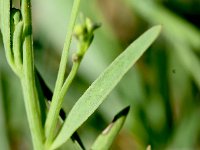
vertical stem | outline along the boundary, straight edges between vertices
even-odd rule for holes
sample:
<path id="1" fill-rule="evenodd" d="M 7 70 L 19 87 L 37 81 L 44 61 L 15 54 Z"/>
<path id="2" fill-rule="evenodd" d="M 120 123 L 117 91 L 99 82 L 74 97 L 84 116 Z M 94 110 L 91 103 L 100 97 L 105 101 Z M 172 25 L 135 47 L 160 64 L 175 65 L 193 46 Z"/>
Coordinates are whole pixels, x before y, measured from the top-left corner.
<path id="1" fill-rule="evenodd" d="M 23 75 L 21 78 L 21 82 L 23 89 L 24 98 L 27 115 L 30 129 L 31 131 L 32 139 L 34 147 L 35 150 L 43 150 L 44 135 L 42 127 L 40 113 L 38 95 L 36 89 L 35 79 L 34 72 L 33 48 L 32 41 L 33 43 L 32 36 L 32 32 L 31 11 L 31 4 L 30 0 L 22 0 L 21 7 L 23 20 L 24 22 L 24 33 L 23 38 L 24 36 L 23 51 Z"/>
<path id="2" fill-rule="evenodd" d="M 71 71 L 64 84 L 61 90 L 60 91 L 59 95 L 56 97 L 58 102 L 55 109 L 54 116 L 59 116 L 60 109 L 62 105 L 63 100 L 66 93 L 66 92 L 71 84 L 78 70 L 80 63 L 81 62 L 76 61 L 78 62 L 73 63 L 73 65 Z M 49 136 L 46 140 L 45 146 L 48 148 L 51 144 L 53 140 L 54 134 L 54 132 L 49 132 L 52 134 L 49 134 Z M 55 129 L 56 125 L 57 118 L 53 117 L 55 118 L 50 118 L 55 120 L 52 120 L 55 122 L 52 127 L 53 128 Z"/>
<path id="3" fill-rule="evenodd" d="M 29 83 L 27 82 L 27 78 L 24 79 L 21 79 L 21 83 L 23 91 L 24 99 L 25 106 L 28 120 L 29 126 L 31 133 L 32 140 L 34 149 L 37 150 L 43 150 L 44 137 L 42 129 L 42 127 L 38 111 L 37 112 L 38 107 L 37 103 L 33 97 L 35 96 L 31 90 Z"/>
<path id="4" fill-rule="evenodd" d="M 68 54 L 73 32 L 74 27 L 77 16 L 80 3 L 80 0 L 74 0 L 74 1 L 71 14 L 69 27 L 64 46 L 61 58 L 58 74 L 54 91 L 51 106 L 50 104 L 50 108 L 45 125 L 45 135 L 47 140 L 46 145 L 47 143 L 47 147 L 51 143 L 54 137 L 55 131 L 56 126 L 59 113 L 62 103 L 62 99 L 58 99 L 60 91 L 63 85 L 65 72 L 67 64 Z"/>

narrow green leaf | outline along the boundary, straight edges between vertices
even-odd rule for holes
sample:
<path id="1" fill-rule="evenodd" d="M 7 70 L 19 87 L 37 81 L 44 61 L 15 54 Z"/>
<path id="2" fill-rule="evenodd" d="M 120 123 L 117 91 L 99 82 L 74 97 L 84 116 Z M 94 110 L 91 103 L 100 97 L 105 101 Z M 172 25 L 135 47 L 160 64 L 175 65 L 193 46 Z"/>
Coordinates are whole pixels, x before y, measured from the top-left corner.
<path id="1" fill-rule="evenodd" d="M 158 36 L 160 32 L 161 28 L 161 26 L 160 25 L 152 28 L 146 32 L 141 36 L 126 49 L 121 55 L 116 58 L 113 62 L 88 89 L 81 97 L 73 107 L 64 123 L 64 124 L 58 135 L 54 141 L 51 147 L 53 149 L 57 148 L 69 139 L 72 134 L 85 122 L 92 113 L 96 110 L 106 97 L 122 78 L 125 74 L 141 56 L 145 51 L 153 42 Z"/>
<path id="2" fill-rule="evenodd" d="M 3 40 L 5 51 L 6 57 L 9 64 L 12 68 L 14 70 L 15 70 L 14 67 L 14 62 L 12 53 L 11 44 L 11 40 L 10 23 L 10 11 L 11 1 L 9 0 L 1 0 L 0 3 L 1 8 L 0 11 L 1 18 L 0 22 L 1 26 L 1 29 Z"/>
<path id="3" fill-rule="evenodd" d="M 124 123 L 129 111 L 130 107 L 129 106 L 127 107 L 118 113 L 114 118 L 111 124 L 99 135 L 91 148 L 91 150 L 108 150 L 111 146 L 114 140 L 118 134 Z"/>
<path id="4" fill-rule="evenodd" d="M 16 65 L 16 69 L 19 76 L 23 75 L 22 74 L 22 44 L 20 43 L 24 43 L 22 41 L 23 23 L 21 20 L 17 25 L 16 24 L 15 30 L 13 34 L 13 48 L 14 60 Z"/>
<path id="5" fill-rule="evenodd" d="M 151 145 L 148 145 L 146 150 L 151 150 Z"/>
<path id="6" fill-rule="evenodd" d="M 11 3 L 10 5 L 10 0 L 1 0 L 0 4 L 1 6 L 1 31 L 3 36 L 3 40 L 5 49 L 11 51 L 10 42 L 10 7 Z"/>

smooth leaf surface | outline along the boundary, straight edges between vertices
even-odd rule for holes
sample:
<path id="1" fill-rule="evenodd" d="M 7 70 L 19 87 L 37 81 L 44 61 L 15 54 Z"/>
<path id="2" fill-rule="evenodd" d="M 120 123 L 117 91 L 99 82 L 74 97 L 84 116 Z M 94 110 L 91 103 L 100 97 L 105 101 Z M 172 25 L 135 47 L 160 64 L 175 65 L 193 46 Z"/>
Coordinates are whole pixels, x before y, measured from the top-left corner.
<path id="1" fill-rule="evenodd" d="M 0 19 L 1 23 L 0 21 L 1 26 L 1 30 L 3 37 L 4 46 L 6 50 L 10 50 L 11 52 L 10 47 L 10 41 L 11 43 L 10 38 L 10 7 L 11 3 L 10 5 L 10 0 L 1 0 L 0 5 L 1 10 L 0 11 L 1 11 L 0 16 L 1 14 L 1 21 Z"/>
<path id="2" fill-rule="evenodd" d="M 81 97 L 73 107 L 63 125 L 63 126 L 58 135 L 54 141 L 51 147 L 53 149 L 57 148 L 67 141 L 71 136 L 88 118 L 99 106 L 103 101 L 106 97 L 122 78 L 125 74 L 141 56 L 145 51 L 153 42 L 158 36 L 161 30 L 161 26 L 160 25 L 152 28 L 146 32 L 141 36 L 134 42 L 119 56 L 114 60 L 111 64 L 93 83 Z"/>
<path id="3" fill-rule="evenodd" d="M 114 118 L 111 124 L 99 135 L 91 148 L 91 150 L 108 150 L 111 146 L 114 140 L 118 134 L 124 123 L 129 111 L 130 107 L 126 107 L 126 108 L 119 112 Z"/>
<path id="4" fill-rule="evenodd" d="M 11 40 L 10 23 L 10 8 L 11 4 L 10 0 L 1 0 L 0 3 L 0 13 L 1 17 L 0 15 L 1 21 L 0 19 L 1 30 L 4 46 L 6 54 L 7 59 L 9 64 L 12 66 L 13 64 L 12 52 L 11 47 Z"/>

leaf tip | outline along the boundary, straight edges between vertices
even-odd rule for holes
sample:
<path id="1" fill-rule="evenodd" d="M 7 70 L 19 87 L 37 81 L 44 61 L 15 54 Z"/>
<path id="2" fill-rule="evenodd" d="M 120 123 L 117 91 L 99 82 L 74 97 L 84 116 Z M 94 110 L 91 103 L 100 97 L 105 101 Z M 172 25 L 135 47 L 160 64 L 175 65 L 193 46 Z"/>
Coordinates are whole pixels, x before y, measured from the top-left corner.
<path id="1" fill-rule="evenodd" d="M 146 150 L 151 150 L 151 145 L 148 145 Z"/>
<path id="2" fill-rule="evenodd" d="M 161 24 L 157 24 L 159 25 L 155 25 L 154 27 L 160 29 L 161 30 L 163 25 Z"/>
<path id="3" fill-rule="evenodd" d="M 110 130 L 112 127 L 114 123 L 110 123 L 112 124 L 108 124 L 110 125 L 108 126 L 103 130 L 102 135 L 106 135 Z"/>
<path id="4" fill-rule="evenodd" d="M 102 133 L 104 135 L 105 135 L 110 131 L 114 124 L 118 119 L 122 117 L 126 118 L 126 116 L 127 116 L 130 109 L 130 106 L 128 106 L 126 107 L 117 114 L 114 118 L 111 124 L 109 124 L 109 126 L 105 129 L 104 130 Z"/>
<path id="5" fill-rule="evenodd" d="M 163 27 L 162 25 L 157 25 L 152 28 L 155 30 L 157 30 L 158 35 L 159 35 Z"/>
<path id="6" fill-rule="evenodd" d="M 124 116 L 125 117 L 126 117 L 130 109 L 130 106 L 128 106 L 126 107 L 117 114 L 114 118 L 112 122 L 114 122 L 119 118 Z"/>

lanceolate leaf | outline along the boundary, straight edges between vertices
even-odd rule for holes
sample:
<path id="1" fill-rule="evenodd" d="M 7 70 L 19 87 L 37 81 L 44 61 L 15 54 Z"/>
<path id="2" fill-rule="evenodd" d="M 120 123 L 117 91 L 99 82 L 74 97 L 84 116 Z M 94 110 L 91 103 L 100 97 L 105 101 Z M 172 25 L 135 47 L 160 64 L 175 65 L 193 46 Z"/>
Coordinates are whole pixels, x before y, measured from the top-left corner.
<path id="1" fill-rule="evenodd" d="M 92 150 L 108 150 L 111 146 L 115 138 L 118 134 L 124 123 L 130 108 L 131 107 L 126 107 L 126 108 L 122 110 L 122 111 L 117 114 L 112 122 L 98 137 L 94 143 L 91 149 Z"/>
<path id="2" fill-rule="evenodd" d="M 0 9 L 1 13 L 0 11 L 1 17 L 1 21 L 0 19 L 1 23 L 0 21 L 1 25 L 1 31 L 3 35 L 3 39 L 5 48 L 6 50 L 10 50 L 10 7 L 11 3 L 10 5 L 10 0 L 1 0 L 0 5 L 1 11 Z"/>
<path id="3" fill-rule="evenodd" d="M 9 64 L 12 66 L 13 64 L 12 52 L 11 47 L 11 40 L 10 23 L 10 11 L 11 1 L 9 0 L 1 0 L 0 3 L 0 13 L 1 17 L 0 15 L 1 20 L 0 21 L 1 29 L 3 40 L 6 56 Z"/>
<path id="4" fill-rule="evenodd" d="M 122 78 L 125 74 L 141 56 L 145 51 L 153 42 L 158 36 L 160 32 L 161 28 L 161 26 L 155 26 L 146 32 L 141 36 L 134 42 L 119 56 L 114 60 L 111 64 L 97 79 L 87 90 L 80 98 L 77 102 L 73 107 L 63 125 L 58 135 L 54 141 L 51 147 L 53 149 L 57 148 L 67 141 L 71 136 L 88 118 L 99 106 L 104 100 L 106 97 Z"/>

